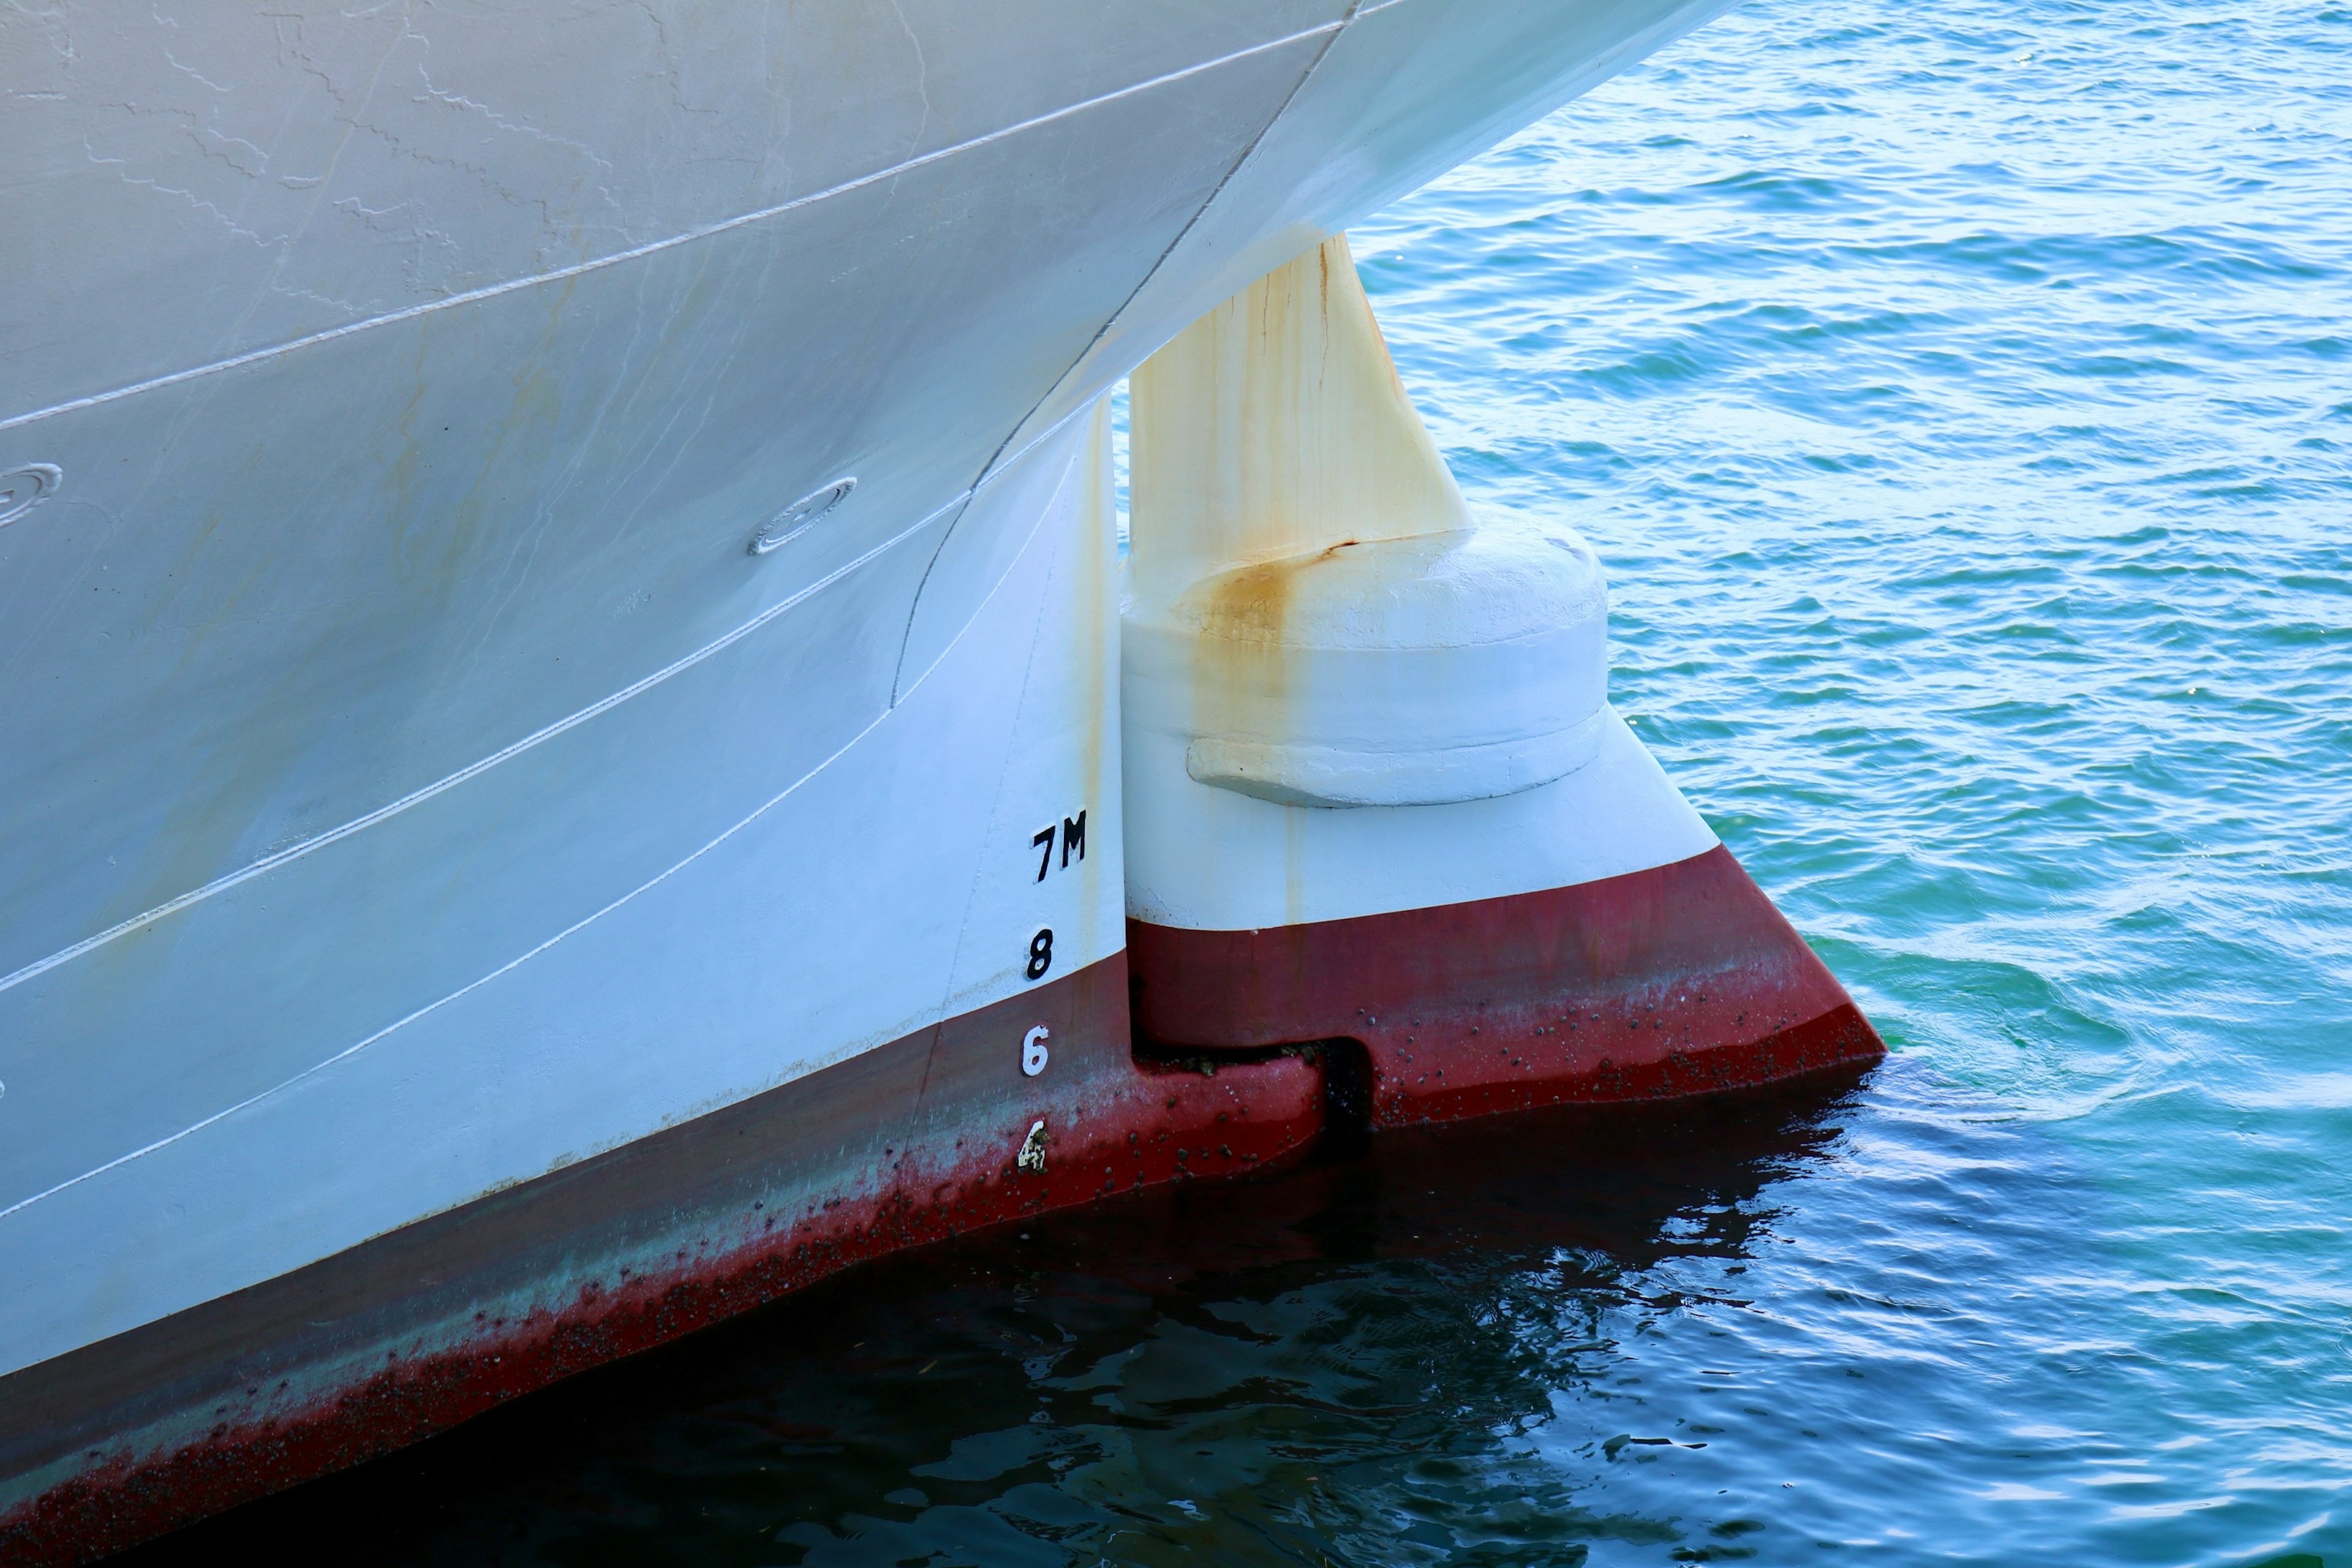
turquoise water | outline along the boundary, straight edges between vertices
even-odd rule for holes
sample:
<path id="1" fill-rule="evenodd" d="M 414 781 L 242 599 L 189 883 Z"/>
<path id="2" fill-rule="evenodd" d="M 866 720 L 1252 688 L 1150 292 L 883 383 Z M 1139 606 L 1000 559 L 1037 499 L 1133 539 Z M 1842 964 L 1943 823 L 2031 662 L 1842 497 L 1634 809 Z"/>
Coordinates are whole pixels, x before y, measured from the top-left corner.
<path id="1" fill-rule="evenodd" d="M 897 1260 L 681 1347 L 572 1384 L 390 1462 L 216 1523 L 152 1555 L 230 1551 L 400 1563 L 1661 1563 L 1699 1561 L 2352 1565 L 2352 8 L 2326 5 L 1759 3 L 1747 5 L 1353 235 L 1404 376 L 1477 502 L 1566 515 L 1599 547 L 1612 578 L 1616 699 L 1680 784 L 1882 1026 L 1895 1054 L 1859 1083 L 1670 1113 L 1551 1118 L 1384 1142 L 1370 1159 L 1248 1188 L 1177 1194 Z"/>

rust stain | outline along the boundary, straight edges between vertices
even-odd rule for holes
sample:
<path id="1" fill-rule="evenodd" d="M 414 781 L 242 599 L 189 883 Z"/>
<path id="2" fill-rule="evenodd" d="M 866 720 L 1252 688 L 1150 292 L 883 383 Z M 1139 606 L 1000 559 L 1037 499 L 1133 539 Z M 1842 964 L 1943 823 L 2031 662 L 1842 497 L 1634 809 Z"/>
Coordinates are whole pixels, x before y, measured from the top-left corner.
<path id="1" fill-rule="evenodd" d="M 1360 545 L 1350 538 L 1314 552 L 1245 566 L 1215 579 L 1199 612 L 1201 642 L 1196 668 L 1196 695 L 1213 705 L 1217 695 L 1233 690 L 1249 690 L 1277 700 L 1298 695 L 1287 663 L 1292 619 L 1310 574 Z"/>
<path id="2" fill-rule="evenodd" d="M 1280 644 L 1286 625 L 1296 580 L 1303 563 L 1296 559 L 1265 563 L 1229 574 L 1216 584 L 1207 607 L 1204 631 L 1220 640 L 1239 644 Z"/>
<path id="3" fill-rule="evenodd" d="M 1285 636 L 1304 563 L 1295 559 L 1260 563 L 1231 573 L 1214 584 L 1204 610 L 1192 665 L 1193 733 L 1202 735 L 1250 735 L 1267 724 L 1287 733 L 1291 713 L 1301 695 Z"/>
<path id="4" fill-rule="evenodd" d="M 1134 379 L 1134 578 L 1140 604 L 1185 602 L 1182 616 L 1198 634 L 1191 681 L 1195 734 L 1274 739 L 1291 733 L 1301 708 L 1305 607 L 1318 602 L 1307 575 L 1364 542 L 1444 534 L 1469 526 L 1459 491 L 1399 382 L 1343 236 L 1334 236 L 1209 312 L 1139 369 Z"/>

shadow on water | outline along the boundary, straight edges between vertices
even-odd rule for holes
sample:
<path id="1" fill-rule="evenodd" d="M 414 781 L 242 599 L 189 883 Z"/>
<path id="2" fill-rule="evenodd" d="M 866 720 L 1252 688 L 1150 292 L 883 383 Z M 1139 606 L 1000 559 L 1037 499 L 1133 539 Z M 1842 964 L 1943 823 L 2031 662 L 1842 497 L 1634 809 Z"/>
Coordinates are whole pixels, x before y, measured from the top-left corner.
<path id="1" fill-rule="evenodd" d="M 151 1568 L 196 1556 L 318 1555 L 365 1563 L 1157 1563 L 1205 1553 L 1221 1562 L 1578 1562 L 1601 1538 L 1694 1558 L 1674 1522 L 1587 1511 L 1576 1470 L 1618 1458 L 1609 1444 L 1570 1465 L 1531 1459 L 1528 1442 L 1643 1312 L 1675 1309 L 1655 1271 L 1676 1258 L 1738 1259 L 1769 1237 L 1769 1184 L 1821 1162 L 1853 1105 L 1850 1074 L 1774 1091 L 1661 1107 L 1566 1110 L 1376 1138 L 1368 1151 L 1254 1182 L 1148 1193 L 883 1261 L 730 1324 L 530 1398 L 414 1450 L 224 1517 L 123 1559 Z"/>

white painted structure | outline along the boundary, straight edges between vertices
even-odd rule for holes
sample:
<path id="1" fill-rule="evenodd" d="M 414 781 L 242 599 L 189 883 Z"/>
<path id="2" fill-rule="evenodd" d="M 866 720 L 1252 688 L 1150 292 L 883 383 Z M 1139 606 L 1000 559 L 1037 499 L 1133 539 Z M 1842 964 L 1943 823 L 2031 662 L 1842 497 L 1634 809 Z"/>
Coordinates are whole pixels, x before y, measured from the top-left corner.
<path id="1" fill-rule="evenodd" d="M 1688 858 L 1717 841 L 1606 703 L 1606 593 L 1597 558 L 1578 533 L 1555 519 L 1474 519 L 1391 365 L 1343 238 L 1335 237 L 1209 311 L 1133 375 L 1131 544 L 1122 619 L 1129 911 L 1158 926 L 1228 931 L 1315 922 L 1567 887 Z"/>
<path id="2" fill-rule="evenodd" d="M 1059 973 L 1118 952 L 1123 940 L 1116 564 L 1097 410 L 1105 389 L 1214 302 L 1703 18 L 1717 0 L 1300 0 L 1177 6 L 1072 0 L 351 9 L 70 2 L 0 26 L 0 1375 L 152 1322 L 1019 993 L 1034 931 L 1053 930 Z M 1294 728 L 1242 708 L 1203 729 L 1162 695 L 1127 752 L 1138 911 L 1168 924 L 1300 920 L 1570 883 L 1686 856 L 1713 841 L 1599 697 L 1599 573 L 1570 532 L 1423 537 L 1461 505 L 1445 479 L 1400 531 L 1300 599 L 1304 652 L 1333 696 Z M 1450 717 L 1435 692 L 1471 671 L 1525 707 Z M 1084 857 L 1038 873 L 1036 833 L 1089 813 Z M 1365 658 L 1394 669 L 1422 747 L 1384 722 Z M 1505 637 L 1472 643 L 1473 604 L 1517 605 Z M 1155 603 L 1171 638 L 1211 625 L 1181 595 Z M 1366 808 L 1294 810 L 1228 785 Z M 1368 615 L 1374 584 L 1412 587 Z M 1569 670 L 1549 708 L 1537 673 Z"/>
<path id="3" fill-rule="evenodd" d="M 1284 805 L 1331 807 L 1428 805 L 1505 795 L 1562 778 L 1597 755 L 1606 699 L 1606 596 L 1597 559 L 1574 531 L 1477 527 L 1390 363 L 1344 238 L 1337 237 L 1209 311 L 1134 375 L 1134 533 L 1122 622 L 1130 722 L 1186 731 L 1189 777 Z"/>

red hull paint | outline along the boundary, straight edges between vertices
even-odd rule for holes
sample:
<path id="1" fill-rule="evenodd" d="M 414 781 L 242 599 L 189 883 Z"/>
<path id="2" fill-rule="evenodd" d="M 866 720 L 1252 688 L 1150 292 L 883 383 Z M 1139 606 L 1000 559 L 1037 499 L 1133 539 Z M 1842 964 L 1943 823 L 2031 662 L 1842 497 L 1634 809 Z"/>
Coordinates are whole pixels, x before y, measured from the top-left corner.
<path id="1" fill-rule="evenodd" d="M 1371 1059 L 1373 1122 L 1388 1127 L 1564 1102 L 1660 1099 L 1756 1084 L 1883 1054 L 1884 1045 L 1842 987 L 1723 846 L 1682 862 L 1581 886 L 1448 906 L 1260 931 L 1191 931 L 1129 921 L 1129 962 L 1139 1032 L 1171 1047 L 1245 1048 L 1340 1037 L 1360 1040 Z"/>
<path id="2" fill-rule="evenodd" d="M 292 1484 L 385 1454 L 532 1390 L 749 1310 L 872 1257 L 1144 1185 L 1265 1169 L 1306 1152 L 1325 1125 L 1324 1067 L 1312 1056 L 1272 1055 L 1204 1072 L 1137 1063 L 1130 1050 L 1129 997 L 1145 1037 L 1181 1047 L 1255 1048 L 1349 1037 L 1367 1047 L 1376 1126 L 1446 1120 L 1565 1101 L 1657 1099 L 1762 1082 L 1880 1054 L 1883 1047 L 1848 997 L 1726 851 L 1583 888 L 1259 932 L 1185 931 L 1130 923 L 1131 952 L 746 1101 L 131 1333 L 0 1379 L 0 1479 L 45 1477 L 0 1517 L 0 1561 L 26 1564 L 83 1562 Z M 1053 1067 L 1034 1080 L 1019 1076 L 1017 1040 L 1038 1021 L 1053 1027 Z M 1043 1173 L 1019 1172 L 1014 1156 L 1034 1118 L 1053 1134 Z"/>
<path id="3" fill-rule="evenodd" d="M 781 1134 L 730 1111 L 663 1134 L 673 1152 L 532 1205 L 530 1185 L 468 1207 L 521 1210 L 537 1231 L 588 1237 L 671 1205 L 664 1265 L 572 1270 L 558 1302 L 509 1318 L 478 1312 L 455 1334 L 372 1329 L 356 1363 L 350 1345 L 287 1347 L 258 1306 L 238 1314 L 236 1296 L 192 1310 L 169 1354 L 242 1365 L 190 1423 L 188 1406 L 86 1414 L 110 1383 L 156 1381 L 155 1370 L 121 1371 L 124 1359 L 163 1359 L 143 1345 L 108 1364 L 106 1342 L 65 1358 L 89 1370 L 27 1390 L 17 1419 L 38 1423 L 37 1402 L 113 1435 L 83 1451 L 88 1466 L 0 1517 L 0 1562 L 30 1565 L 84 1562 L 299 1482 L 382 1456 L 529 1392 L 765 1303 L 867 1258 L 1139 1186 L 1267 1169 L 1310 1148 L 1324 1117 L 1320 1068 L 1311 1057 L 1286 1056 L 1203 1072 L 1137 1064 L 1129 1047 L 1123 964 L 1116 958 L 1068 981 L 869 1055 L 898 1054 L 921 1068 L 917 1096 L 946 1089 L 964 1102 L 931 1110 L 932 1141 L 908 1137 L 908 1106 L 888 1101 L 910 1076 L 854 1060 L 775 1094 L 801 1093 L 803 1107 Z M 502 1234 L 495 1216 L 467 1237 L 445 1216 L 410 1228 L 436 1233 L 387 1263 L 345 1263 L 377 1242 L 311 1268 L 343 1273 L 312 1293 L 381 1297 L 439 1283 L 418 1271 L 465 1272 Z M 709 1197 L 708 1175 L 766 1132 L 751 1161 L 829 1157 L 849 1180 L 799 1187 L 789 1202 L 762 1205 L 740 1185 L 731 1203 Z M 1013 1041 L 1035 1016 L 1055 1018 L 1055 1072 L 1034 1088 L 1015 1076 Z M 1033 1111 L 1048 1119 L 1053 1135 L 1043 1173 L 1021 1173 L 1014 1163 Z M 21 1373 L 0 1380 L 0 1404 L 27 1378 Z M 348 1371 L 304 1371 L 337 1357 Z M 172 1319 L 134 1334 L 173 1331 Z"/>

